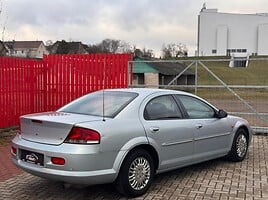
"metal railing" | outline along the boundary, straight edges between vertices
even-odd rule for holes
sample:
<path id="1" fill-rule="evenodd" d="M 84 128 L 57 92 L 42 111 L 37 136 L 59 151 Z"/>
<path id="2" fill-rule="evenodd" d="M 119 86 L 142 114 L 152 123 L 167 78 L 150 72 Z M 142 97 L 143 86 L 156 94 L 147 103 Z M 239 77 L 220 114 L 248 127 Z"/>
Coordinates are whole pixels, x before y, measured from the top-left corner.
<path id="1" fill-rule="evenodd" d="M 204 98 L 219 108 L 226 110 L 230 114 L 243 117 L 248 120 L 256 133 L 268 133 L 268 73 L 262 75 L 264 80 L 263 82 L 267 81 L 267 83 L 263 85 L 257 81 L 255 82 L 249 79 L 248 79 L 246 84 L 240 84 L 228 83 L 231 81 L 224 79 L 229 76 L 220 74 L 218 68 L 223 67 L 228 68 L 228 73 L 232 73 L 232 70 L 236 71 L 237 79 L 241 78 L 237 69 L 231 68 L 228 65 L 233 59 L 206 59 L 204 60 L 173 60 L 169 61 L 165 60 L 153 61 L 137 61 L 140 62 L 146 62 L 152 66 L 156 62 L 165 63 L 177 63 L 184 64 L 185 68 L 178 74 L 174 74 L 172 80 L 165 84 L 152 85 L 148 84 L 147 85 L 141 84 L 129 84 L 130 87 L 154 87 L 179 90 L 188 91 Z M 195 77 L 194 85 L 181 85 L 177 84 L 177 80 L 188 70 L 191 70 Z M 249 67 L 258 69 L 255 65 L 262 65 L 259 70 L 268 69 L 268 58 L 254 58 L 248 60 L 249 64 Z M 203 75 L 206 74 L 212 80 L 211 82 L 204 80 L 207 77 Z M 135 67 L 135 61 L 130 64 Z M 250 70 L 248 69 L 244 69 L 240 68 L 240 70 Z"/>

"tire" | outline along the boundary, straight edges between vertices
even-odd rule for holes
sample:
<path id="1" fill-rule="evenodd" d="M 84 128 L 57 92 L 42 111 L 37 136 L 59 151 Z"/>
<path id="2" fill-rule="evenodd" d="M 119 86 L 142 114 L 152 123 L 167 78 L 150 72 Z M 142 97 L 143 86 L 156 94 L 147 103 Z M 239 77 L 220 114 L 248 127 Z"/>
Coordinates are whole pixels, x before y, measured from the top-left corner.
<path id="1" fill-rule="evenodd" d="M 149 188 L 152 182 L 155 173 L 155 169 L 152 157 L 148 152 L 142 149 L 137 149 L 129 154 L 125 159 L 122 165 L 117 179 L 115 183 L 116 189 L 122 194 L 128 197 L 136 197 L 144 194 Z"/>
<path id="2" fill-rule="evenodd" d="M 238 129 L 234 137 L 234 138 L 231 150 L 228 155 L 227 158 L 232 161 L 237 162 L 244 160 L 244 159 L 246 156 L 248 149 L 248 136 L 245 130 L 240 128 L 241 129 Z"/>

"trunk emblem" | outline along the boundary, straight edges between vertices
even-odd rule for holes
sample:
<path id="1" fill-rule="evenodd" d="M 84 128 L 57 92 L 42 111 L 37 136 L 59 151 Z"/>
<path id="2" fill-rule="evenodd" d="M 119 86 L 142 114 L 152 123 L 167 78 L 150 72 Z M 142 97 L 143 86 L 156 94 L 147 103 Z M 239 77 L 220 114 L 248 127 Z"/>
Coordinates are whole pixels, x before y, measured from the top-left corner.
<path id="1" fill-rule="evenodd" d="M 38 162 L 38 156 L 36 154 L 32 153 L 28 155 L 26 155 L 26 160 L 31 161 L 29 162 L 34 162 L 34 164 L 37 160 Z"/>

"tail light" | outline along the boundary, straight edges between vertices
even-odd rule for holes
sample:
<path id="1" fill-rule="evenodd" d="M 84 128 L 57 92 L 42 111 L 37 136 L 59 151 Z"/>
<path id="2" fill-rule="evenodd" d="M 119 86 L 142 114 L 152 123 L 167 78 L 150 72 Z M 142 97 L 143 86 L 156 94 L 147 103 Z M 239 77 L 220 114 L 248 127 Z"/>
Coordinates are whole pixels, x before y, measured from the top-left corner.
<path id="1" fill-rule="evenodd" d="M 18 154 L 17 153 L 17 148 L 16 148 L 12 146 L 11 147 L 11 153 L 14 155 Z"/>
<path id="2" fill-rule="evenodd" d="M 51 160 L 52 163 L 56 165 L 64 165 L 65 163 L 65 159 L 64 158 L 56 157 L 52 157 Z"/>
<path id="3" fill-rule="evenodd" d="M 73 127 L 64 142 L 66 143 L 83 144 L 99 144 L 100 142 L 100 134 L 96 131 L 89 129 L 77 127 Z"/>

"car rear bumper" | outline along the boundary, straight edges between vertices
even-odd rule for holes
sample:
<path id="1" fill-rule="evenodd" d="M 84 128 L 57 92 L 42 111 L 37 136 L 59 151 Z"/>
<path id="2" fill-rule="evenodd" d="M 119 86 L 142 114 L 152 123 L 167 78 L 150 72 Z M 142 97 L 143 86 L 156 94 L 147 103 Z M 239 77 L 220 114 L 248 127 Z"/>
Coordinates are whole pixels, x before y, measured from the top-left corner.
<path id="1" fill-rule="evenodd" d="M 12 142 L 12 147 L 16 149 L 17 153 L 16 154 L 12 153 L 12 160 L 15 165 L 29 173 L 41 177 L 57 181 L 70 183 L 77 184 L 87 184 L 87 185 L 108 183 L 112 182 L 116 179 L 118 172 L 118 166 L 115 161 L 118 155 L 118 152 L 100 152 L 98 145 L 74 145 L 70 144 L 52 145 L 43 144 L 31 142 L 23 139 L 19 136 L 16 136 Z M 42 165 L 25 161 L 21 156 L 23 151 L 32 152 L 38 155 L 40 154 L 44 156 Z M 62 165 L 53 164 L 51 158 L 53 157 L 64 158 L 66 164 Z"/>
<path id="2" fill-rule="evenodd" d="M 13 163 L 16 165 L 20 168 L 29 173 L 43 178 L 57 181 L 62 182 L 76 184 L 94 185 L 99 184 L 110 183 L 114 181 L 116 177 L 117 173 L 112 169 L 103 170 L 91 171 L 67 171 L 51 169 L 41 167 L 31 166 L 34 164 L 29 164 L 21 160 L 19 160 L 12 158 Z"/>

